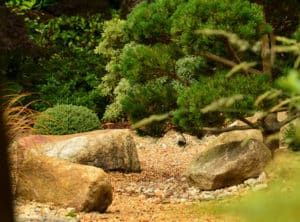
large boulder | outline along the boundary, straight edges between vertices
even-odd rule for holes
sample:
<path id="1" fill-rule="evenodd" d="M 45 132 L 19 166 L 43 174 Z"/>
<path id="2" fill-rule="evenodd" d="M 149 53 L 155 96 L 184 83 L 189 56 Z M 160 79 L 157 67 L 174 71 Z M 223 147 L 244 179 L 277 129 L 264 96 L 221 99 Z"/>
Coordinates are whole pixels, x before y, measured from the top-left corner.
<path id="1" fill-rule="evenodd" d="M 15 196 L 20 199 L 33 200 L 41 202 L 50 202 L 63 207 L 72 207 L 79 211 L 93 211 L 104 212 L 112 202 L 112 187 L 108 176 L 102 169 L 94 167 L 77 164 L 66 161 L 45 156 L 38 153 L 32 150 L 22 152 L 22 160 L 19 160 L 17 164 L 18 168 L 17 173 L 13 176 L 17 176 L 16 185 Z"/>
<path id="2" fill-rule="evenodd" d="M 39 149 L 40 152 L 48 156 L 64 159 L 76 163 L 84 164 L 102 168 L 107 171 L 137 172 L 141 170 L 135 143 L 129 130 L 100 130 L 89 133 L 79 134 L 69 138 L 53 140 L 45 143 Z"/>
<path id="3" fill-rule="evenodd" d="M 262 172 L 266 165 L 272 158 L 271 151 L 260 141 L 253 139 L 230 142 L 229 143 L 218 145 L 202 152 L 191 162 L 187 170 L 187 177 L 190 183 L 191 184 L 198 187 L 203 190 L 212 190 L 233 185 L 238 184 L 249 178 L 256 177 Z"/>

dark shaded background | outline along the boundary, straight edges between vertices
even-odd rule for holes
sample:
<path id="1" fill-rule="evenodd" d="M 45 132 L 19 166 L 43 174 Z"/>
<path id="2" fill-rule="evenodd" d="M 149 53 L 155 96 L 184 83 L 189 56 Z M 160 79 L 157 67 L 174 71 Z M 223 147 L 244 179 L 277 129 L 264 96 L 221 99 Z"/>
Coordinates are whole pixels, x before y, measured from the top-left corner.
<path id="1" fill-rule="evenodd" d="M 6 136 L 6 132 L 3 119 L 3 111 L 2 107 L 3 101 L 2 90 L 0 87 L 0 100 L 1 104 L 0 115 L 0 221 L 3 222 L 9 222 L 14 221 L 13 216 L 12 195 L 10 183 L 10 178 L 8 166 L 7 150 L 8 146 L 8 141 Z M 0 86 L 1 88 L 1 83 Z"/>

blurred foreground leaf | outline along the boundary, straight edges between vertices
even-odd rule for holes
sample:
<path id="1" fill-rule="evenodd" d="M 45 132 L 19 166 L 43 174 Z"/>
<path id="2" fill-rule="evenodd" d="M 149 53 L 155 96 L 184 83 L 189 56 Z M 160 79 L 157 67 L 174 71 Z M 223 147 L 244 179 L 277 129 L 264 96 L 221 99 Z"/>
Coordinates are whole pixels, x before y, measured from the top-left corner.
<path id="1" fill-rule="evenodd" d="M 267 169 L 267 171 L 271 181 L 268 188 L 264 190 L 250 193 L 239 202 L 235 202 L 226 207 L 222 208 L 221 212 L 226 213 L 230 212 L 230 214 L 241 217 L 250 222 L 256 221 L 263 222 L 280 222 L 284 221 L 291 222 L 298 222 L 300 217 L 300 192 L 299 188 L 300 182 L 300 154 L 287 151 L 282 151 L 277 153 L 274 160 Z"/>
<path id="2" fill-rule="evenodd" d="M 136 129 L 147 125 L 156 121 L 160 121 L 164 120 L 168 118 L 172 115 L 172 112 L 169 112 L 169 113 L 158 115 L 152 115 L 149 117 L 143 119 L 132 126 Z"/>

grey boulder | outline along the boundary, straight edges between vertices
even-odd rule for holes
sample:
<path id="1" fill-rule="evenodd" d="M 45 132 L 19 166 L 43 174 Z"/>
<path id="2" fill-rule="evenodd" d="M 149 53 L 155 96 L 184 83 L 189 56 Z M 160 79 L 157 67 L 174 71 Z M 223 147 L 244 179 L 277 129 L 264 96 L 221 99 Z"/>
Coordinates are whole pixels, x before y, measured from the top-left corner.
<path id="1" fill-rule="evenodd" d="M 248 130 L 238 130 L 227 132 L 222 133 L 215 138 L 216 139 L 211 140 L 209 144 L 207 145 L 207 149 L 209 149 L 218 145 L 226 144 L 231 142 L 238 141 L 246 140 L 251 139 L 255 139 L 261 141 L 263 141 L 263 136 L 260 130 L 254 129 L 250 129 Z"/>
<path id="2" fill-rule="evenodd" d="M 246 179 L 256 177 L 263 171 L 266 165 L 271 159 L 271 151 L 260 141 L 252 139 L 241 141 L 235 141 L 215 146 L 200 153 L 189 165 L 186 175 L 190 184 L 198 187 L 203 190 L 212 190 L 241 183 Z"/>
<path id="3" fill-rule="evenodd" d="M 75 136 L 61 140 L 58 140 L 42 144 L 40 150 L 44 154 L 50 157 L 54 157 L 81 164 L 89 165 L 101 168 L 107 171 L 137 172 L 141 170 L 135 143 L 129 130 L 102 130 L 83 134 L 78 134 Z"/>

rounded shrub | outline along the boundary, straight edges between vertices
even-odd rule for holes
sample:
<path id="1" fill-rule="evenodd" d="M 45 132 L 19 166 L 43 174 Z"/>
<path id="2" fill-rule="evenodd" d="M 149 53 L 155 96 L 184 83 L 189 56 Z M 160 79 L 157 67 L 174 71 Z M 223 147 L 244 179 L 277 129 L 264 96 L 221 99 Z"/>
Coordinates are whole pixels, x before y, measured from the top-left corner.
<path id="1" fill-rule="evenodd" d="M 202 127 L 207 126 L 211 127 L 222 126 L 226 118 L 234 118 L 247 116 L 249 110 L 253 110 L 255 101 L 258 96 L 270 89 L 269 77 L 266 75 L 253 75 L 249 76 L 238 74 L 229 78 L 226 78 L 224 73 L 221 72 L 211 76 L 200 76 L 199 80 L 194 82 L 190 87 L 186 87 L 180 94 L 177 99 L 178 108 L 174 115 L 173 121 L 178 126 L 191 133 L 198 135 Z M 237 101 L 231 106 L 229 110 L 211 112 L 202 114 L 201 109 L 207 106 L 217 100 L 235 95 L 241 95 L 245 96 L 243 100 Z"/>
<path id="2" fill-rule="evenodd" d="M 124 49 L 123 53 L 120 60 L 121 68 L 123 76 L 129 80 L 130 84 L 145 84 L 149 81 L 159 78 L 163 76 L 172 76 L 172 70 L 175 66 L 175 61 L 172 57 L 171 47 L 161 44 L 157 44 L 152 47 L 140 44 L 134 44 L 132 45 L 127 45 Z"/>
<path id="3" fill-rule="evenodd" d="M 100 122 L 96 114 L 91 110 L 87 108 L 82 106 L 68 105 L 58 105 L 52 108 L 49 108 L 38 116 L 35 123 L 34 128 L 35 132 L 39 134 L 50 135 L 63 135 L 76 133 L 85 132 L 93 130 L 98 129 L 100 125 Z"/>
<path id="4" fill-rule="evenodd" d="M 170 42 L 171 38 L 170 32 L 171 26 L 172 21 L 170 20 L 172 15 L 180 5 L 186 3 L 188 0 L 158 0 L 151 3 L 144 1 L 137 5 L 128 16 L 124 27 L 125 35 L 128 39 L 133 40 L 138 43 L 142 43 L 153 44 L 161 42 L 166 43 Z"/>
<path id="5" fill-rule="evenodd" d="M 210 29 L 217 30 L 224 30 L 238 34 L 240 37 L 249 41 L 256 41 L 258 37 L 258 26 L 263 23 L 262 9 L 259 5 L 243 0 L 238 0 L 234 1 L 226 0 L 221 1 L 217 0 L 190 0 L 185 4 L 181 4 L 170 18 L 172 22 L 170 31 L 172 40 L 177 42 L 187 53 L 197 54 L 200 50 L 218 51 L 218 53 L 224 53 L 224 48 L 219 43 L 220 38 L 215 36 L 198 35 L 196 30 Z"/>

